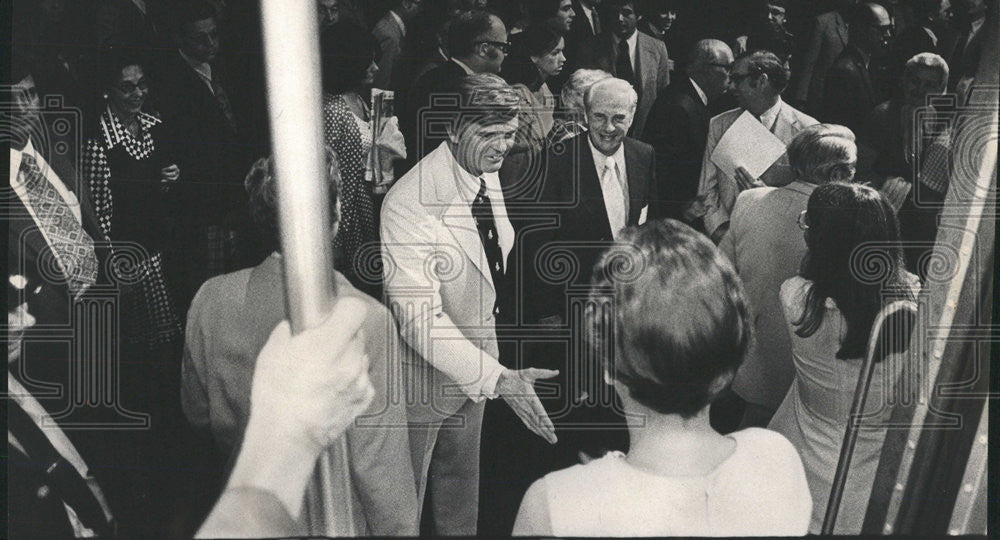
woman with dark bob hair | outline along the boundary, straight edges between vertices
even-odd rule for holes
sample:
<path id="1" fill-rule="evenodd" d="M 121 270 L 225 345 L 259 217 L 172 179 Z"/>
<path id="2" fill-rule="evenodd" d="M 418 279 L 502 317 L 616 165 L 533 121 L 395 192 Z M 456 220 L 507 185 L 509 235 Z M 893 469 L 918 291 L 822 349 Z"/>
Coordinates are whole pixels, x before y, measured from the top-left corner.
<path id="1" fill-rule="evenodd" d="M 756 427 L 723 436 L 710 428 L 709 405 L 732 378 L 748 347 L 751 329 L 743 288 L 730 262 L 707 238 L 676 220 L 663 220 L 628 229 L 598 263 L 587 316 L 592 345 L 605 362 L 604 372 L 619 394 L 629 423 L 629 454 L 613 452 L 587 463 L 551 473 L 534 483 L 524 497 L 514 529 L 514 535 L 567 536 L 699 536 L 804 535 L 812 505 L 799 455 L 783 436 Z M 767 486 L 766 496 L 762 498 L 761 486 Z"/>
<path id="2" fill-rule="evenodd" d="M 377 42 L 370 32 L 349 22 L 341 21 L 322 31 L 320 44 L 322 68 L 324 134 L 326 145 L 335 151 L 340 163 L 342 213 L 339 233 L 335 239 L 336 266 L 355 287 L 375 297 L 381 296 L 381 277 L 379 272 L 366 272 L 372 267 L 369 258 L 377 257 L 378 235 L 377 219 L 378 211 L 373 182 L 366 180 L 366 171 L 374 142 L 370 102 L 379 53 Z"/>
<path id="3" fill-rule="evenodd" d="M 919 285 L 916 277 L 906 271 L 896 215 L 885 196 L 869 186 L 836 182 L 816 187 L 799 219 L 808 250 L 799 274 L 781 284 L 780 299 L 792 342 L 792 353 L 796 374 L 790 389 L 768 427 L 786 436 L 801 454 L 813 500 L 810 533 L 820 532 L 846 426 L 874 320 L 885 305 L 896 300 L 914 300 Z M 836 534 L 859 534 L 864 517 L 885 434 L 885 429 L 861 429 L 837 522 Z M 891 360 L 878 365 L 869 391 L 866 423 L 886 425 L 889 408 L 884 406 L 892 389 L 888 381 L 894 381 L 893 369 L 900 363 Z"/>

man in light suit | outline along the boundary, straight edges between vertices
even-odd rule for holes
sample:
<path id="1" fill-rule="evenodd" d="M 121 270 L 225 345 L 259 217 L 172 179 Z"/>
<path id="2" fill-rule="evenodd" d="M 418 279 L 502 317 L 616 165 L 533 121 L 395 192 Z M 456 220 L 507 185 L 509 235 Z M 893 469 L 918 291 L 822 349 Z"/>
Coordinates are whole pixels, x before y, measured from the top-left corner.
<path id="1" fill-rule="evenodd" d="M 630 134 L 642 134 L 649 113 L 659 93 L 670 84 L 668 54 L 664 42 L 637 30 L 637 10 L 635 0 L 608 0 L 608 22 L 612 24 L 611 30 L 603 32 L 589 39 L 582 47 L 574 62 L 577 67 L 601 69 L 632 84 L 639 97 Z"/>
<path id="2" fill-rule="evenodd" d="M 381 55 L 378 61 L 379 69 L 375 76 L 374 87 L 382 89 L 395 90 L 392 86 L 394 67 L 402 49 L 402 45 L 407 32 L 407 24 L 420 10 L 420 0 L 396 0 L 389 12 L 379 20 L 372 31 L 378 42 Z"/>
<path id="3" fill-rule="evenodd" d="M 459 85 L 458 111 L 454 111 L 447 141 L 425 157 L 389 191 L 381 213 L 385 291 L 406 347 L 403 360 L 404 387 L 407 393 L 412 457 L 420 501 L 429 488 L 436 535 L 475 535 L 478 506 L 480 437 L 485 400 L 502 397 L 529 429 L 551 443 L 556 443 L 554 429 L 532 387 L 536 379 L 556 376 L 556 372 L 532 369 L 512 370 L 500 365 L 496 321 L 509 294 L 506 281 L 507 257 L 515 240 L 497 173 L 513 143 L 518 126 L 518 94 L 496 74 L 469 75 Z"/>
<path id="4" fill-rule="evenodd" d="M 848 20 L 845 14 L 861 1 L 859 0 L 840 0 L 840 9 L 827 12 L 816 17 L 808 34 L 808 45 L 801 64 L 793 97 L 797 106 L 805 106 L 808 111 L 813 112 L 821 108 L 826 74 L 829 69 L 848 43 Z"/>
<path id="5" fill-rule="evenodd" d="M 807 250 L 799 223 L 800 213 L 806 209 L 809 197 L 817 185 L 833 181 L 852 181 L 858 159 L 854 134 L 842 125 L 818 124 L 807 128 L 797 134 L 788 147 L 789 162 L 795 179 L 786 186 L 753 188 L 740 193 L 735 203 L 730 228 L 718 246 L 732 261 L 744 284 L 754 327 L 754 337 L 749 350 L 732 383 L 732 390 L 745 403 L 745 407 L 735 406 L 725 422 L 728 428 L 765 427 L 784 397 L 794 378 L 791 344 L 779 299 L 780 286 L 787 279 L 796 275 Z"/>
<path id="6" fill-rule="evenodd" d="M 800 130 L 819 122 L 781 101 L 780 94 L 788 84 L 789 72 L 785 65 L 772 52 L 758 51 L 740 57 L 734 63 L 730 74 L 729 91 L 738 99 L 739 107 L 716 116 L 711 120 L 699 184 L 698 197 L 701 208 L 694 208 L 691 217 L 703 217 L 706 232 L 717 244 L 726 231 L 733 205 L 739 192 L 759 185 L 778 186 L 786 185 L 794 179 L 785 153 L 759 178 L 752 178 L 744 168 L 738 166 L 734 178 L 719 169 L 710 158 L 722 136 L 744 112 L 748 111 L 778 138 L 787 145 Z M 746 141 L 748 152 L 752 152 L 754 141 Z"/>

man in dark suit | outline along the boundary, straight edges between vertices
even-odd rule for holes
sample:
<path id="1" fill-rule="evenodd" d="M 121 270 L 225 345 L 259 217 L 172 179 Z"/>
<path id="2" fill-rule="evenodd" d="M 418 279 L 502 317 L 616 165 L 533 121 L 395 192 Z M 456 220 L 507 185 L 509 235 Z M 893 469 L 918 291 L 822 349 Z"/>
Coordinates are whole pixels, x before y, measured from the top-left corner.
<path id="1" fill-rule="evenodd" d="M 609 450 L 624 450 L 627 440 L 624 418 L 616 411 L 613 390 L 604 384 L 599 367 L 577 351 L 581 334 L 565 330 L 578 328 L 580 321 L 569 315 L 590 288 L 591 271 L 601 252 L 610 245 L 623 228 L 645 222 L 656 158 L 651 146 L 626 136 L 636 108 L 637 95 L 628 83 L 619 79 L 605 79 L 594 84 L 586 94 L 585 105 L 589 131 L 548 148 L 544 155 L 539 189 L 530 197 L 512 202 L 520 219 L 532 214 L 533 224 L 520 231 L 511 256 L 509 276 L 519 297 L 515 336 L 508 337 L 520 354 L 501 355 L 500 360 L 509 368 L 531 367 L 559 370 L 559 376 L 538 385 L 537 394 L 555 425 L 558 440 L 554 446 L 517 428 L 520 420 L 504 407 L 488 404 L 484 421 L 483 464 L 504 473 L 502 477 L 483 476 L 481 491 L 480 535 L 509 535 L 522 497 L 530 484 L 547 473 L 579 463 L 582 454 L 601 457 Z M 543 335 L 542 339 L 523 338 L 526 328 Z M 574 337 L 557 339 L 545 336 L 546 330 Z"/>
<path id="2" fill-rule="evenodd" d="M 185 311 L 198 287 L 208 278 L 246 265 L 253 256 L 246 252 L 251 229 L 241 184 L 253 157 L 244 143 L 244 128 L 234 111 L 231 93 L 237 88 L 224 76 L 218 61 L 220 43 L 215 11 L 208 4 L 192 3 L 179 13 L 174 30 L 176 49 L 167 52 L 152 72 L 160 99 L 157 104 L 163 117 L 166 144 L 170 146 L 182 173 L 175 195 L 178 206 L 184 215 L 179 234 L 165 258 L 168 266 L 167 272 L 178 284 L 180 310 Z"/>
<path id="3" fill-rule="evenodd" d="M 656 169 L 654 149 L 647 144 L 626 136 L 634 117 L 638 96 L 626 81 L 613 78 L 597 82 L 588 91 L 585 98 L 588 132 L 549 149 L 546 156 L 544 178 L 540 193 L 541 206 L 555 215 L 557 227 L 524 235 L 523 263 L 519 268 L 524 274 L 522 293 L 528 322 L 559 325 L 572 324 L 570 305 L 575 294 L 589 287 L 592 269 L 601 251 L 613 242 L 623 228 L 645 223 Z M 563 416 L 563 428 L 570 422 L 578 426 L 591 420 L 614 423 L 623 420 L 612 412 L 610 403 L 596 404 L 586 402 L 588 393 L 592 401 L 608 389 L 600 389 L 600 377 L 593 378 L 568 355 L 544 360 L 572 363 L 558 367 L 565 376 L 561 381 L 565 385 L 555 398 L 542 399 L 550 411 L 570 412 Z M 568 431 L 557 446 L 559 467 L 570 466 L 580 451 L 594 456 L 615 448 L 624 440 L 624 433 L 600 432 L 585 429 Z M 550 270 L 568 255 L 576 271 L 567 276 L 554 276 Z M 568 381 L 585 380 L 593 386 L 582 388 L 570 388 Z"/>
<path id="4" fill-rule="evenodd" d="M 669 57 L 664 42 L 637 30 L 637 12 L 635 0 L 609 0 L 607 12 L 611 28 L 589 39 L 582 47 L 573 66 L 601 69 L 632 84 L 638 94 L 638 103 L 630 134 L 642 134 L 648 114 L 659 93 L 669 85 Z"/>
<path id="5" fill-rule="evenodd" d="M 465 76 L 480 73 L 499 73 L 507 50 L 507 34 L 505 26 L 499 17 L 483 11 L 474 11 L 461 14 L 452 21 L 449 28 L 448 47 L 451 56 L 450 61 L 423 74 L 405 94 L 400 103 L 399 122 L 407 147 L 408 158 L 403 170 L 397 170 L 397 178 L 447 139 L 445 128 L 449 118 L 446 114 L 435 114 L 435 108 L 442 112 L 442 105 L 434 105 L 437 100 L 456 99 L 460 82 Z"/>
<path id="6" fill-rule="evenodd" d="M 979 61 L 985 38 L 984 26 L 990 1 L 986 0 L 955 0 L 951 2 L 957 27 L 959 31 L 951 52 L 946 58 L 951 69 L 951 75 L 949 81 L 949 90 L 959 94 L 960 99 L 964 99 L 979 66 Z"/>
<path id="7" fill-rule="evenodd" d="M 701 157 L 704 153 L 711 116 L 709 105 L 725 94 L 728 83 L 728 71 L 733 61 L 733 54 L 728 45 L 718 40 L 702 40 L 696 44 L 688 60 L 687 76 L 676 80 L 656 101 L 650 113 L 642 139 L 656 149 L 656 173 L 657 183 L 653 188 L 654 196 L 650 204 L 650 219 L 664 218 L 683 219 L 685 208 L 696 198 L 701 169 Z"/>
<path id="8" fill-rule="evenodd" d="M 892 20 L 887 10 L 877 3 L 867 3 L 858 7 L 851 17 L 848 45 L 831 67 L 826 76 L 826 89 L 823 99 L 823 119 L 827 122 L 843 125 L 857 133 L 874 108 L 888 97 L 880 92 L 881 85 L 876 82 L 875 62 L 886 49 L 892 34 Z"/>
<path id="9" fill-rule="evenodd" d="M 821 109 L 826 74 L 829 68 L 848 44 L 848 14 L 860 0 L 839 0 L 839 9 L 821 14 L 814 19 L 810 30 L 805 34 L 808 44 L 800 66 L 792 102 L 799 107 L 804 107 L 807 112 Z"/>
<path id="10" fill-rule="evenodd" d="M 576 51 L 576 49 L 588 40 L 602 31 L 602 23 L 598 9 L 601 4 L 601 0 L 572 0 L 572 5 L 575 16 L 572 20 L 571 26 L 569 32 L 564 36 L 566 41 L 565 48 L 568 53 Z"/>
<path id="11" fill-rule="evenodd" d="M 394 70 L 401 52 L 405 37 L 409 29 L 409 25 L 420 9 L 420 2 L 412 0 L 396 0 L 390 10 L 378 22 L 372 31 L 379 44 L 381 56 L 378 62 L 379 69 L 376 73 L 374 87 L 382 89 L 395 89 L 392 85 Z"/>

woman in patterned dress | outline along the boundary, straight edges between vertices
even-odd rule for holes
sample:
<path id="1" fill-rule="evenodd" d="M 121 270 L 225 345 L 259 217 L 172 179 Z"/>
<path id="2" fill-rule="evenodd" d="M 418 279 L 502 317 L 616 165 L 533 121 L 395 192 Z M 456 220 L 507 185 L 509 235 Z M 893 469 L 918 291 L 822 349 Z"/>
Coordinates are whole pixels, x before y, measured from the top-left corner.
<path id="1" fill-rule="evenodd" d="M 169 217 L 166 200 L 168 185 L 179 178 L 180 172 L 157 140 L 161 124 L 159 118 L 141 111 L 149 90 L 142 63 L 126 53 L 110 53 L 104 58 L 102 70 L 105 74 L 105 109 L 98 119 L 95 131 L 86 143 L 83 164 L 85 177 L 89 184 L 102 228 L 111 240 L 123 274 L 119 276 L 122 335 L 126 343 L 152 348 L 169 343 L 178 343 L 181 335 L 179 320 L 163 274 L 162 248 L 168 232 L 167 221 Z"/>
<path id="2" fill-rule="evenodd" d="M 350 22 L 342 21 L 324 30 L 321 36 L 324 134 L 326 145 L 335 151 L 341 167 L 341 220 L 334 244 L 336 269 L 345 275 L 355 287 L 377 298 L 381 298 L 381 273 L 376 201 L 371 181 L 366 181 L 366 168 L 373 143 L 373 133 L 369 100 L 377 67 L 378 44 L 370 33 Z"/>

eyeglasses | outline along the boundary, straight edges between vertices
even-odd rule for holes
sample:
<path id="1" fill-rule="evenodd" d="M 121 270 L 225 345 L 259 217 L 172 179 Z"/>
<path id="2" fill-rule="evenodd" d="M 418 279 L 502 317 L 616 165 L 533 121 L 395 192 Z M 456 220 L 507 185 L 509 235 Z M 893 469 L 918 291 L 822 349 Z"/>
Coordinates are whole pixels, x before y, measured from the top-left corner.
<path id="1" fill-rule="evenodd" d="M 809 227 L 807 210 L 803 210 L 798 216 L 797 223 L 800 229 L 804 231 L 809 230 Z"/>
<path id="2" fill-rule="evenodd" d="M 116 89 L 123 94 L 128 95 L 132 94 L 136 92 L 136 90 L 141 90 L 142 92 L 146 92 L 149 90 L 149 86 L 148 82 L 144 80 L 140 80 L 137 84 L 126 82 L 120 83 L 116 85 Z"/>
<path id="3" fill-rule="evenodd" d="M 479 44 L 488 44 L 500 50 L 502 53 L 507 54 L 511 44 L 503 42 L 493 41 L 484 40 L 486 41 L 480 41 Z"/>

